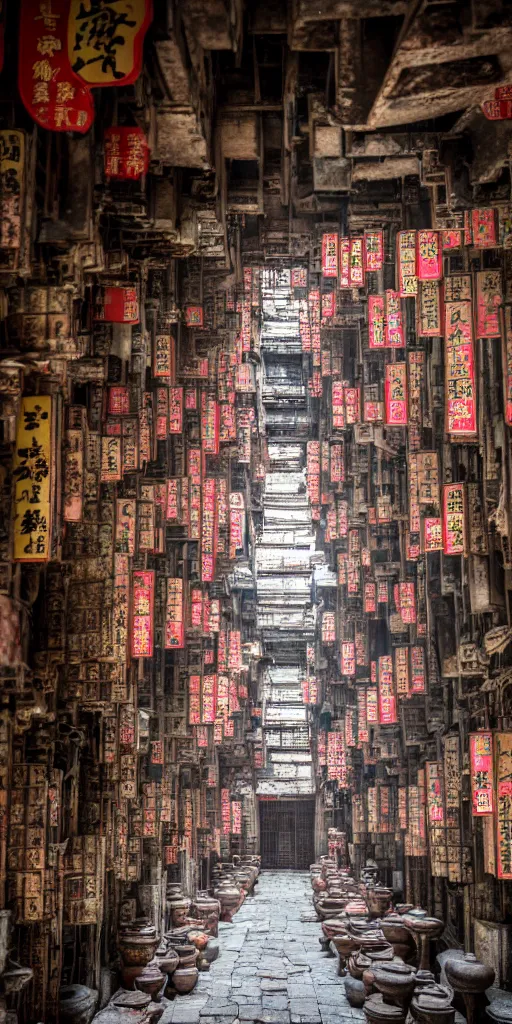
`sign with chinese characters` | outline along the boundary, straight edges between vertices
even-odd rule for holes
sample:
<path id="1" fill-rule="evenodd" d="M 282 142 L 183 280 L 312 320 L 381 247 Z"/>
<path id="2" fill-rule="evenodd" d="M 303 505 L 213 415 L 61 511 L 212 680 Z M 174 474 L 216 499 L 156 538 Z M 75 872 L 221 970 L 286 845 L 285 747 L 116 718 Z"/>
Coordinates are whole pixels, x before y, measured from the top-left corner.
<path id="1" fill-rule="evenodd" d="M 512 732 L 497 732 L 495 736 L 496 776 L 496 814 L 497 836 L 497 875 L 498 879 L 512 880 Z"/>
<path id="2" fill-rule="evenodd" d="M 95 311 L 95 319 L 114 323 L 139 324 L 139 309 L 137 289 L 129 286 L 104 287 Z"/>
<path id="3" fill-rule="evenodd" d="M 421 281 L 419 288 L 418 305 L 417 332 L 420 337 L 441 337 L 443 332 L 442 324 L 441 301 L 441 285 L 439 281 L 435 280 Z"/>
<path id="4" fill-rule="evenodd" d="M 402 620 L 405 624 L 413 624 L 416 620 L 415 585 L 413 581 L 399 582 L 399 607 Z"/>
<path id="5" fill-rule="evenodd" d="M 385 346 L 392 348 L 401 348 L 405 346 L 405 339 L 403 326 L 402 309 L 401 299 L 399 293 L 389 289 L 385 291 L 386 306 L 385 329 Z"/>
<path id="6" fill-rule="evenodd" d="M 24 105 L 33 120 L 47 130 L 56 131 L 76 131 L 83 134 L 89 130 L 94 118 L 94 106 L 90 88 L 73 70 L 68 53 L 68 28 L 69 0 L 22 0 L 19 33 L 18 76 L 19 91 Z M 95 16 L 101 19 L 101 11 Z"/>
<path id="7" fill-rule="evenodd" d="M 425 553 L 442 550 L 443 548 L 442 523 L 440 517 L 425 517 L 423 520 L 423 541 Z"/>
<path id="8" fill-rule="evenodd" d="M 374 272 L 383 269 L 384 252 L 383 230 L 372 230 L 364 232 L 364 269 L 368 272 Z"/>
<path id="9" fill-rule="evenodd" d="M 13 556 L 15 561 L 46 562 L 50 556 L 52 496 L 52 475 L 54 471 L 52 464 L 52 398 L 48 396 L 23 396 L 20 403 L 16 432 L 15 452 L 13 466 L 14 491 L 13 502 Z"/>
<path id="10" fill-rule="evenodd" d="M 471 210 L 471 226 L 472 240 L 471 244 L 476 248 L 492 248 L 498 246 L 498 227 L 496 211 L 494 208 L 484 208 Z"/>
<path id="11" fill-rule="evenodd" d="M 411 646 L 411 693 L 424 693 L 426 689 L 426 676 L 425 655 L 424 648 L 420 646 Z"/>
<path id="12" fill-rule="evenodd" d="M 417 290 L 418 284 L 416 272 L 416 232 L 413 230 L 404 230 L 397 233 L 397 265 L 399 289 L 400 296 L 405 297 L 417 294 Z"/>
<path id="13" fill-rule="evenodd" d="M 427 281 L 438 280 L 441 278 L 443 269 L 442 258 L 442 253 L 439 232 L 434 230 L 417 230 L 417 265 L 418 277 L 420 281 Z"/>
<path id="14" fill-rule="evenodd" d="M 339 237 L 337 233 L 324 233 L 322 237 L 322 273 L 325 278 L 336 278 L 338 274 L 338 255 Z"/>
<path id="15" fill-rule="evenodd" d="M 501 270 L 486 270 L 476 273 L 476 337 L 481 338 L 489 338 L 500 337 L 501 332 L 500 325 L 500 307 L 502 302 Z"/>
<path id="16" fill-rule="evenodd" d="M 387 364 L 385 370 L 385 422 L 389 425 L 406 425 L 408 420 L 407 385 L 407 366 L 406 362 Z"/>
<path id="17" fill-rule="evenodd" d="M 471 784 L 472 816 L 478 816 L 494 814 L 493 758 L 493 737 L 492 732 L 484 731 L 470 734 L 470 762 Z"/>
<path id="18" fill-rule="evenodd" d="M 445 309 L 445 377 L 446 399 L 446 431 L 454 437 L 474 436 L 477 431 L 476 408 L 476 386 L 472 326 L 471 301 L 446 302 Z"/>
<path id="19" fill-rule="evenodd" d="M 202 691 L 201 720 L 202 724 L 214 724 L 217 712 L 217 676 L 214 672 L 213 674 L 204 675 L 202 682 Z"/>
<path id="20" fill-rule="evenodd" d="M 430 824 L 441 824 L 444 820 L 443 791 L 442 764 L 439 762 L 427 762 L 425 766 L 426 770 L 426 787 L 428 818 Z"/>
<path id="21" fill-rule="evenodd" d="M 397 721 L 396 708 L 396 700 L 393 688 L 393 666 L 391 656 L 379 656 L 378 677 L 379 719 L 380 725 L 392 724 Z"/>
<path id="22" fill-rule="evenodd" d="M 24 198 L 25 180 L 25 132 L 13 129 L 0 129 L 0 248 L 16 250 L 20 248 L 22 239 L 22 214 Z"/>
<path id="23" fill-rule="evenodd" d="M 343 675 L 350 676 L 355 675 L 356 668 L 355 657 L 355 646 L 353 641 L 343 641 L 341 647 L 341 671 Z"/>
<path id="24" fill-rule="evenodd" d="M 354 288 L 363 287 L 365 275 L 364 269 L 363 250 L 363 237 L 358 237 L 350 240 L 349 271 L 349 287 Z"/>
<path id="25" fill-rule="evenodd" d="M 118 126 L 106 128 L 104 135 L 104 171 L 106 177 L 118 180 L 137 180 L 147 173 L 149 166 L 149 147 L 143 131 L 137 127 Z"/>
<path id="26" fill-rule="evenodd" d="M 464 485 L 460 483 L 448 484 L 443 487 L 443 547 L 445 555 L 466 555 L 466 515 Z"/>
<path id="27" fill-rule="evenodd" d="M 407 696 L 409 692 L 409 651 L 408 647 L 397 647 L 394 652 L 395 660 L 395 672 L 396 692 L 399 697 Z"/>
<path id="28" fill-rule="evenodd" d="M 185 643 L 184 607 L 183 588 L 183 580 L 180 578 L 167 578 L 166 610 L 165 631 L 165 649 L 183 648 Z"/>
<path id="29" fill-rule="evenodd" d="M 384 311 L 384 295 L 368 295 L 368 337 L 369 347 L 373 349 L 385 347 L 386 343 L 384 333 L 385 318 Z"/>
<path id="30" fill-rule="evenodd" d="M 197 674 L 190 674 L 188 682 L 188 721 L 189 725 L 199 725 L 201 720 L 201 677 Z"/>
<path id="31" fill-rule="evenodd" d="M 131 652 L 133 658 L 152 657 L 153 653 L 153 621 L 155 574 L 155 570 L 143 570 L 133 572 L 133 600 L 132 637 Z"/>
<path id="32" fill-rule="evenodd" d="M 348 289 L 350 286 L 350 257 L 351 243 L 349 237 L 340 237 L 339 268 L 339 285 L 340 289 Z"/>
<path id="33" fill-rule="evenodd" d="M 201 547 L 201 582 L 212 582 L 215 575 L 215 568 L 217 541 L 217 506 L 215 492 L 215 478 L 207 477 L 204 482 L 202 502 Z"/>
<path id="34" fill-rule="evenodd" d="M 74 73 L 91 87 L 125 86 L 134 82 L 141 73 L 144 37 L 152 16 L 152 0 L 68 0 L 65 4 L 64 33 L 67 27 L 67 51 Z"/>

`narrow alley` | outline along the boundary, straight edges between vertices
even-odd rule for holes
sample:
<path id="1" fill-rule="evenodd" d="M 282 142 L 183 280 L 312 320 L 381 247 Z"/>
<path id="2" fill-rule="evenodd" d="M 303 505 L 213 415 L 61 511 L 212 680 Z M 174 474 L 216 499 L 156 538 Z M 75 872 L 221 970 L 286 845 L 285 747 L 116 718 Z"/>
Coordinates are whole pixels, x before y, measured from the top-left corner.
<path id="1" fill-rule="evenodd" d="M 161 1024 L 230 1024 L 250 1022 L 261 1024 L 342 1024 L 365 1019 L 363 1011 L 351 1008 L 346 998 L 343 979 L 337 976 L 337 960 L 320 951 L 321 926 L 313 911 L 309 876 L 307 872 L 264 871 L 260 876 L 254 897 L 249 897 L 236 915 L 232 924 L 219 924 L 220 956 L 207 974 L 201 974 L 196 989 L 189 995 L 176 1000 L 165 1012 Z"/>

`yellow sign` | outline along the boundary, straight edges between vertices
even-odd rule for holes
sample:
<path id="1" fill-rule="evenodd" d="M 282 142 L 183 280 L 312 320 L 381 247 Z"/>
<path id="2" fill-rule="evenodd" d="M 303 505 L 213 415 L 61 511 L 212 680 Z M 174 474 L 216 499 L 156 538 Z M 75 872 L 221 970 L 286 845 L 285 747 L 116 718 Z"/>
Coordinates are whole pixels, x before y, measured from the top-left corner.
<path id="1" fill-rule="evenodd" d="M 13 471 L 14 487 L 13 521 L 14 531 L 14 557 L 15 561 L 40 562 L 47 561 L 50 556 L 51 514 L 51 438 L 52 402 L 51 396 L 23 396 L 18 417 Z"/>
<path id="2" fill-rule="evenodd" d="M 141 71 L 143 42 L 145 33 L 151 19 L 151 0 L 71 0 L 68 24 L 68 55 L 73 70 L 85 82 L 92 86 L 126 85 L 136 80 Z"/>

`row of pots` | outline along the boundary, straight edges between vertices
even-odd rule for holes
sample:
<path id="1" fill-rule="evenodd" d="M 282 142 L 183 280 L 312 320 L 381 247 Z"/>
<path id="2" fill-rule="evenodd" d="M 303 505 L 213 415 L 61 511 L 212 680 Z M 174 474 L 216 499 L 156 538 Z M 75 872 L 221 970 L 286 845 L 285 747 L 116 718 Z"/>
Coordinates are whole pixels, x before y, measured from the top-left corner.
<path id="1" fill-rule="evenodd" d="M 446 977 L 451 988 L 437 984 L 430 970 L 430 941 L 440 936 L 445 928 L 443 922 L 430 916 L 422 909 L 403 904 L 392 907 L 392 891 L 376 882 L 376 868 L 371 865 L 366 867 L 359 884 L 330 858 L 326 857 L 310 867 L 314 904 L 322 923 L 323 937 L 320 941 L 325 949 L 334 946 L 339 956 L 339 974 L 346 975 L 345 984 L 348 999 L 352 1006 L 363 1007 L 368 1024 L 380 1024 L 391 1021 L 404 1024 L 408 1013 L 411 1020 L 426 1024 L 453 1024 L 456 1015 L 452 1000 L 454 990 L 463 994 L 466 1005 L 467 1023 L 474 1024 L 474 994 L 484 991 L 494 981 L 494 972 L 468 953 L 463 959 L 448 959 L 445 965 Z M 415 946 L 417 950 L 418 968 L 409 963 L 415 956 Z"/>

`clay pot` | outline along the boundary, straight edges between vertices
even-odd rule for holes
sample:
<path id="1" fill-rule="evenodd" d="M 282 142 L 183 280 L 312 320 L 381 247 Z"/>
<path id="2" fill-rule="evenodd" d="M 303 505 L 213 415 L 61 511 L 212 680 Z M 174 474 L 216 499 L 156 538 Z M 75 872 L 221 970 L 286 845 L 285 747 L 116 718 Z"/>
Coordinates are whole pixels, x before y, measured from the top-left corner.
<path id="1" fill-rule="evenodd" d="M 367 902 L 371 917 L 382 917 L 386 912 L 390 906 L 392 897 L 392 889 L 376 886 L 368 889 L 367 894 Z"/>
<path id="2" fill-rule="evenodd" d="M 450 994 L 446 988 L 433 982 L 415 989 L 409 1008 L 412 1019 L 420 1024 L 453 1024 L 455 1017 L 455 1010 L 451 1003 Z"/>
<path id="3" fill-rule="evenodd" d="M 372 963 L 373 984 L 376 989 L 381 992 L 386 1001 L 390 1000 L 404 1007 L 408 1004 L 413 993 L 415 985 L 415 973 L 412 968 L 395 961 L 387 963 Z"/>
<path id="4" fill-rule="evenodd" d="M 140 1011 L 144 1010 L 149 1006 L 151 999 L 149 995 L 141 991 L 128 991 L 120 989 L 113 997 L 109 1005 L 114 1006 L 120 1010 L 136 1010 Z"/>
<path id="5" fill-rule="evenodd" d="M 430 965 L 429 944 L 431 940 L 439 938 L 444 930 L 444 922 L 433 917 L 429 917 L 425 912 L 418 909 L 412 911 L 405 915 L 403 919 L 405 925 L 413 934 L 418 946 L 419 960 L 419 966 L 421 969 L 428 970 Z"/>
<path id="6" fill-rule="evenodd" d="M 61 987 L 59 991 L 59 1020 L 64 1024 L 89 1024 L 93 1016 L 98 999 L 98 991 L 79 984 L 72 984 Z"/>
<path id="7" fill-rule="evenodd" d="M 387 941 L 391 942 L 394 949 L 395 955 L 401 957 L 406 960 L 413 954 L 415 947 L 411 932 L 406 928 L 400 915 L 396 914 L 389 914 L 383 918 L 378 923 Z"/>
<path id="8" fill-rule="evenodd" d="M 120 929 L 118 936 L 118 947 L 124 966 L 145 966 L 152 960 L 159 941 L 155 927 L 147 922 L 138 926 L 134 923 Z"/>
<path id="9" fill-rule="evenodd" d="M 195 967 L 199 954 L 197 948 L 192 944 L 185 944 L 177 945 L 176 949 L 179 959 L 178 970 L 184 968 Z"/>
<path id="10" fill-rule="evenodd" d="M 406 1016 L 404 1010 L 400 1007 L 384 1002 L 383 997 L 381 993 L 374 993 L 365 1000 L 364 1006 L 364 1010 L 368 1024 L 405 1024 Z"/>
<path id="11" fill-rule="evenodd" d="M 466 953 L 463 959 L 447 959 L 445 963 L 445 972 L 447 980 L 454 990 L 462 993 L 466 1007 L 467 1024 L 473 1024 L 475 1017 L 475 995 L 482 993 L 493 984 L 495 977 L 494 969 L 484 964 L 472 953 Z"/>
<path id="12" fill-rule="evenodd" d="M 174 987 L 178 993 L 183 994 L 191 992 L 194 988 L 197 982 L 199 973 L 195 966 L 181 967 L 176 970 L 173 975 L 172 982 Z"/>
<path id="13" fill-rule="evenodd" d="M 135 980 L 135 986 L 137 990 L 144 992 L 150 995 L 152 1000 L 158 1002 L 166 980 L 165 976 L 159 968 L 154 959 L 150 964 L 146 966 L 142 972 Z"/>
<path id="14" fill-rule="evenodd" d="M 493 999 L 492 1003 L 486 1007 L 486 1014 L 488 1019 L 495 1024 L 512 1024 L 512 997 L 510 993 L 500 992 L 496 999 Z"/>
<path id="15" fill-rule="evenodd" d="M 186 924 L 189 913 L 191 902 L 189 898 L 184 896 L 177 896 L 168 901 L 168 905 L 170 909 L 172 926 L 175 928 L 180 927 Z"/>
<path id="16" fill-rule="evenodd" d="M 174 949 L 168 948 L 166 944 L 161 944 L 158 948 L 155 954 L 155 960 L 161 972 L 168 975 L 172 974 L 179 964 L 179 957 L 177 953 Z"/>
<path id="17" fill-rule="evenodd" d="M 121 965 L 120 971 L 123 988 L 132 992 L 135 988 L 135 979 L 140 976 L 145 967 L 141 966 L 128 966 Z"/>
<path id="18" fill-rule="evenodd" d="M 218 926 L 221 910 L 220 902 L 216 899 L 204 892 L 198 894 L 191 904 L 191 913 L 201 922 L 201 927 L 215 937 L 218 935 Z"/>

